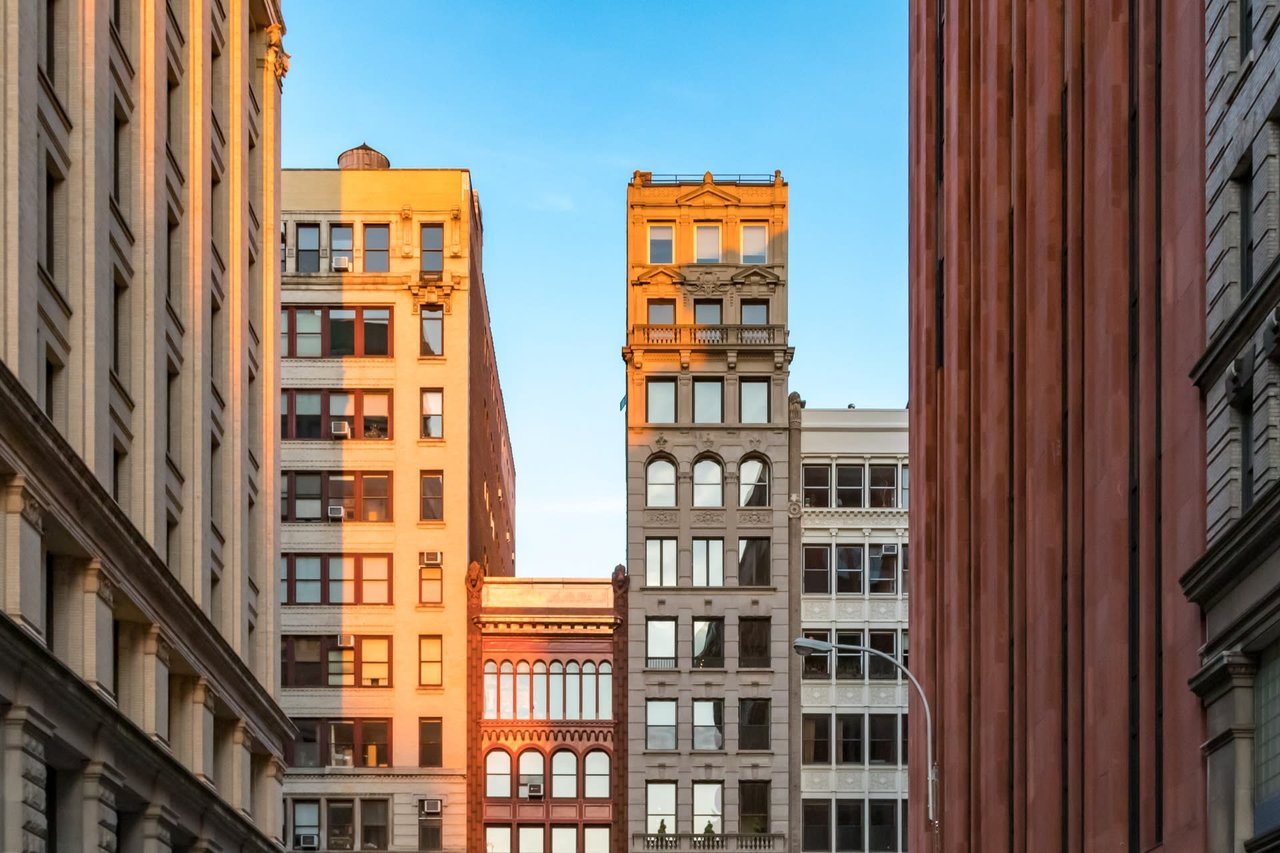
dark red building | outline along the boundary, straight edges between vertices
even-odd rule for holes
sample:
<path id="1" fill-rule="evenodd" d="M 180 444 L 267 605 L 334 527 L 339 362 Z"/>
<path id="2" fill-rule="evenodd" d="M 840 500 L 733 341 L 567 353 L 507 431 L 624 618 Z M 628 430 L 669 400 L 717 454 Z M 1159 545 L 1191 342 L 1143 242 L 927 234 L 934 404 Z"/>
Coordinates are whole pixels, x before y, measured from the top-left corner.
<path id="1" fill-rule="evenodd" d="M 1135 0 L 1064 2 L 913 0 L 911 20 L 911 270 L 912 660 L 932 700 L 938 741 L 941 851 L 1200 851 L 1205 849 L 1204 720 L 1188 681 L 1199 668 L 1200 620 L 1177 582 L 1205 548 L 1205 437 L 1200 397 L 1189 376 L 1203 349 L 1205 248 L 1204 4 Z M 911 765 L 913 851 L 934 850 L 924 833 L 925 764 Z M 923 715 L 912 707 L 912 741 L 923 739 Z"/>
<path id="2" fill-rule="evenodd" d="M 617 736 L 625 730 L 625 676 L 614 663 L 626 661 L 622 626 L 627 582 L 620 569 L 613 579 L 486 578 L 475 565 L 468 579 L 471 613 L 468 699 L 472 734 L 468 749 L 468 850 L 490 853 L 618 853 L 625 850 L 625 752 Z"/>

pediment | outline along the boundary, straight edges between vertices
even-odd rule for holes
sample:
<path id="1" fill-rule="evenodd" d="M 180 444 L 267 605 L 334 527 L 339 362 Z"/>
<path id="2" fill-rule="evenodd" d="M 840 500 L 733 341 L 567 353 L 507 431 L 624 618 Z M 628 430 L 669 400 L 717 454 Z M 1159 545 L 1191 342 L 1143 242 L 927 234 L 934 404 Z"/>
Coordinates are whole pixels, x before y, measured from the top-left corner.
<path id="1" fill-rule="evenodd" d="M 741 203 L 740 197 L 728 192 L 720 187 L 712 184 L 705 184 L 677 198 L 676 203 L 683 206 L 706 206 L 737 205 Z"/>
<path id="2" fill-rule="evenodd" d="M 731 276 L 730 280 L 735 283 L 742 284 L 777 284 L 781 282 L 781 277 L 768 267 L 755 265 L 740 269 Z"/>
<path id="3" fill-rule="evenodd" d="M 645 267 L 633 280 L 633 284 L 679 284 L 685 281 L 684 276 L 677 268 L 670 266 Z"/>

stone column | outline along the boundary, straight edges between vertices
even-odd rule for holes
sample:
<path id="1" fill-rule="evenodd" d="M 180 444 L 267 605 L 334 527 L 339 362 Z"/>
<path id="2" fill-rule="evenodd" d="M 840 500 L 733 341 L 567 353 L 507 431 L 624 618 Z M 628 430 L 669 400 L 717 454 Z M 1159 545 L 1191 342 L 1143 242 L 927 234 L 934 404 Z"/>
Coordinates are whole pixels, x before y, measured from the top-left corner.
<path id="1" fill-rule="evenodd" d="M 82 772 L 83 812 L 83 853 L 116 853 L 118 846 L 118 819 L 116 798 L 122 779 L 116 770 L 101 762 L 90 762 Z"/>
<path id="2" fill-rule="evenodd" d="M 1253 835 L 1253 753 L 1254 731 L 1253 689 L 1256 665 L 1252 658 L 1238 649 L 1222 652 L 1210 659 L 1191 680 L 1192 689 L 1199 695 L 1206 710 L 1206 739 L 1202 747 L 1206 760 L 1208 776 L 1208 809 L 1207 820 L 1208 850 L 1242 850 L 1244 841 Z"/>
<path id="3" fill-rule="evenodd" d="M 143 638 L 143 649 L 142 688 L 144 692 L 143 719 L 138 721 L 149 735 L 167 741 L 169 737 L 169 646 L 163 640 L 159 626 L 151 624 Z"/>
<path id="4" fill-rule="evenodd" d="M 176 815 L 169 809 L 162 805 L 153 803 L 145 811 L 142 818 L 142 835 L 143 843 L 141 853 L 171 853 L 172 847 L 172 835 L 173 829 L 176 824 Z"/>
<path id="5" fill-rule="evenodd" d="M 205 678 L 196 678 L 191 691 L 191 753 L 191 770 L 199 778 L 211 785 L 215 784 L 216 770 L 214 766 L 215 757 L 214 698 Z"/>
<path id="6" fill-rule="evenodd" d="M 228 763 L 228 779 L 219 779 L 224 796 L 231 805 L 239 809 L 247 816 L 252 817 L 253 805 L 251 794 L 252 786 L 252 752 L 253 740 L 246 723 L 242 720 L 236 720 L 230 734 L 230 755 Z"/>
<path id="7" fill-rule="evenodd" d="M 0 571 L 3 575 L 3 609 L 19 625 L 35 636 L 42 645 L 45 641 L 44 570 L 42 547 L 44 508 L 31 489 L 25 475 L 19 474 L 11 478 L 4 490 L 3 557 L 0 561 Z"/>
<path id="8" fill-rule="evenodd" d="M 46 792 L 47 770 L 45 762 L 45 743 L 51 731 L 50 722 L 29 706 L 12 706 L 3 723 L 3 813 L 2 846 L 4 850 L 25 853 L 42 853 L 46 850 L 48 834 Z"/>
<path id="9" fill-rule="evenodd" d="M 72 641 L 68 661 L 87 682 L 109 696 L 115 697 L 119 688 L 114 670 L 113 651 L 114 589 L 100 561 L 93 559 L 83 565 L 78 583 L 73 583 L 68 603 L 66 626 Z"/>

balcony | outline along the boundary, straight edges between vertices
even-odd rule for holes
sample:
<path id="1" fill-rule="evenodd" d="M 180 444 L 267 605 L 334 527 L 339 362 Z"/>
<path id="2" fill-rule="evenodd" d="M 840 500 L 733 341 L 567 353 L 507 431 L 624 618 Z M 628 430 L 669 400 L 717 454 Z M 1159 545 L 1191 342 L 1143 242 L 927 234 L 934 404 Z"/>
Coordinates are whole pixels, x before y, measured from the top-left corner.
<path id="1" fill-rule="evenodd" d="M 783 325 L 701 325 L 693 324 L 671 325 L 638 324 L 632 327 L 631 346 L 653 347 L 750 346 L 780 346 L 787 344 L 787 332 Z"/>
<path id="2" fill-rule="evenodd" d="M 708 834 L 675 833 L 671 834 L 632 834 L 631 850 L 656 850 L 684 852 L 689 851 L 716 850 L 737 851 L 786 851 L 785 836 L 781 834 Z"/>
<path id="3" fill-rule="evenodd" d="M 677 659 L 674 657 L 658 657 L 650 656 L 646 658 L 646 667 L 650 669 L 667 669 L 674 670 L 677 666 Z"/>

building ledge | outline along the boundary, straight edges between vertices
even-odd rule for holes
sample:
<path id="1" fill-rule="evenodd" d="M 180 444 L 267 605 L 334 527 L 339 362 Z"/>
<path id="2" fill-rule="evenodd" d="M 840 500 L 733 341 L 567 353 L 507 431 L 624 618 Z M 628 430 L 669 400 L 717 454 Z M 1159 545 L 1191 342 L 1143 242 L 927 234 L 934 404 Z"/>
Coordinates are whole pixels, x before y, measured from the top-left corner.
<path id="1" fill-rule="evenodd" d="M 1239 583 L 1242 577 L 1270 557 L 1280 546 L 1280 486 L 1273 484 L 1259 498 L 1249 510 L 1208 547 L 1206 551 L 1179 579 L 1186 598 L 1206 609 L 1219 598 Z"/>

